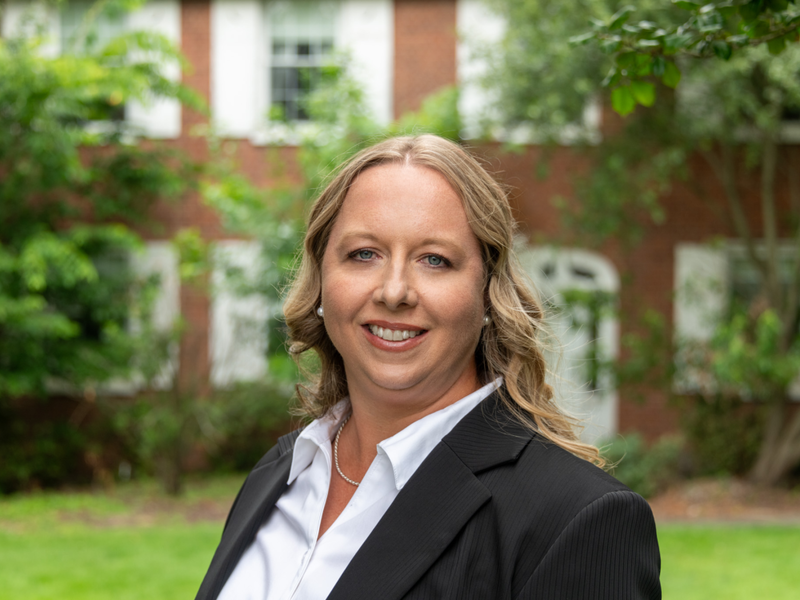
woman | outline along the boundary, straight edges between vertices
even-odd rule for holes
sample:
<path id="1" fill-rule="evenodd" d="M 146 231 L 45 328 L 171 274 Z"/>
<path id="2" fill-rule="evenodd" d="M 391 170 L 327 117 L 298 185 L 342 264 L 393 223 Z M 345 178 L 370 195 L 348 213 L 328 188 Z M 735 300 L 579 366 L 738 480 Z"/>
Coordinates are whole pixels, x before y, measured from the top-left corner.
<path id="1" fill-rule="evenodd" d="M 300 357 L 313 350 L 319 358 L 319 373 L 309 386 L 297 388 L 306 413 L 317 419 L 302 431 L 282 438 L 251 472 L 232 508 L 221 541 L 197 598 L 207 600 L 458 598 L 660 598 L 658 548 L 652 515 L 646 502 L 590 462 L 599 462 L 597 450 L 578 441 L 571 422 L 555 405 L 540 344 L 542 309 L 525 285 L 512 252 L 514 224 L 505 194 L 474 158 L 457 145 L 432 135 L 389 139 L 363 151 L 343 166 L 312 207 L 301 265 L 284 306 L 293 355 Z"/>

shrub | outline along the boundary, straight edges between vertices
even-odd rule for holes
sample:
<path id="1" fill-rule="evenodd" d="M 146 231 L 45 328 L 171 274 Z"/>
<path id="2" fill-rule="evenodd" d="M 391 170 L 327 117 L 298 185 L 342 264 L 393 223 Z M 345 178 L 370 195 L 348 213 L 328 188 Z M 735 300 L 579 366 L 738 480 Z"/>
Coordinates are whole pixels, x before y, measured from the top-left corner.
<path id="1" fill-rule="evenodd" d="M 624 437 L 619 436 L 601 450 L 604 457 L 612 467 L 609 472 L 634 491 L 646 498 L 654 495 L 663 490 L 680 476 L 680 461 L 684 443 L 679 437 L 665 436 L 648 448 L 639 434 L 631 434 Z"/>

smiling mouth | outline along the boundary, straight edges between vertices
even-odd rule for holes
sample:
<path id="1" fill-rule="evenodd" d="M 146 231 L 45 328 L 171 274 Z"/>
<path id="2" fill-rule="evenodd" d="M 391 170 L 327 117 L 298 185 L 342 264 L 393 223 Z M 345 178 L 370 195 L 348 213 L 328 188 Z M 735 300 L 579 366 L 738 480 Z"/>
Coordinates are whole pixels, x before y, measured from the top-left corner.
<path id="1" fill-rule="evenodd" d="M 388 328 L 384 328 L 371 324 L 367 326 L 372 334 L 386 341 L 401 341 L 413 338 L 426 332 L 426 330 L 393 330 Z"/>

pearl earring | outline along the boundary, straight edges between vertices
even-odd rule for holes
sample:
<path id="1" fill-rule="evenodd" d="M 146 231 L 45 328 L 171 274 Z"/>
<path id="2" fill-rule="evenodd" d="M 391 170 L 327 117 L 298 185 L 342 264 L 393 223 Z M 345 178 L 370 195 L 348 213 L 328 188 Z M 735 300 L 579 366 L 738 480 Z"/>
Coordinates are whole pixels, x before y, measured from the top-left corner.
<path id="1" fill-rule="evenodd" d="M 324 317 L 324 310 L 322 306 L 321 305 L 317 308 L 316 312 L 319 317 L 322 318 Z"/>
<path id="2" fill-rule="evenodd" d="M 491 320 L 490 316 L 489 315 L 485 315 L 483 318 L 483 325 L 485 326 L 490 324 Z"/>

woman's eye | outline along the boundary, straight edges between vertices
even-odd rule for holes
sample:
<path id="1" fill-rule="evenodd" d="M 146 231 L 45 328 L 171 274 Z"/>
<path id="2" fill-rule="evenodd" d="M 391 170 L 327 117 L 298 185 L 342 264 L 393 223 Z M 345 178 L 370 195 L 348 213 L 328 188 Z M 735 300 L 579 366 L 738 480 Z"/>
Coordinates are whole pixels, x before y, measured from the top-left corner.
<path id="1" fill-rule="evenodd" d="M 361 260 L 369 260 L 373 257 L 374 253 L 372 251 L 368 250 L 359 250 L 356 254 L 357 258 Z"/>
<path id="2" fill-rule="evenodd" d="M 445 265 L 446 263 L 444 258 L 440 256 L 436 255 L 429 255 L 425 257 L 429 265 L 437 267 Z"/>

